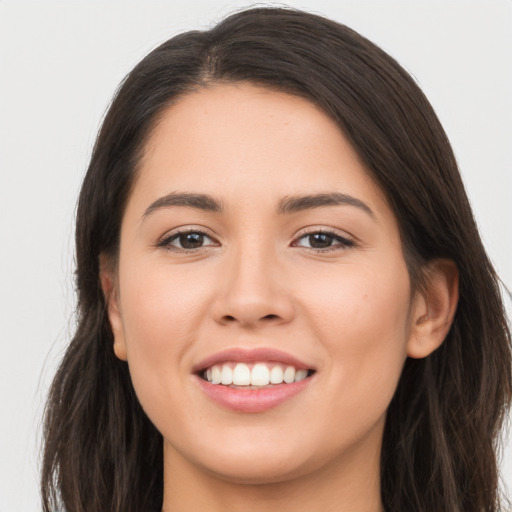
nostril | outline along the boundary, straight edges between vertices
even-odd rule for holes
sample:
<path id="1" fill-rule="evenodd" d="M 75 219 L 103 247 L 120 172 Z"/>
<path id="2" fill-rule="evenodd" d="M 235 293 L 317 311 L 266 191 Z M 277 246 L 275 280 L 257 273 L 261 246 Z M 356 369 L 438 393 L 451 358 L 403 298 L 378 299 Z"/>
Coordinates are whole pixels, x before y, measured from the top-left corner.
<path id="1" fill-rule="evenodd" d="M 279 316 L 274 314 L 269 314 L 267 315 L 262 317 L 261 320 L 274 320 L 279 318 Z M 223 317 L 225 321 L 230 322 L 237 321 L 237 319 L 235 316 L 231 315 L 226 315 Z"/>

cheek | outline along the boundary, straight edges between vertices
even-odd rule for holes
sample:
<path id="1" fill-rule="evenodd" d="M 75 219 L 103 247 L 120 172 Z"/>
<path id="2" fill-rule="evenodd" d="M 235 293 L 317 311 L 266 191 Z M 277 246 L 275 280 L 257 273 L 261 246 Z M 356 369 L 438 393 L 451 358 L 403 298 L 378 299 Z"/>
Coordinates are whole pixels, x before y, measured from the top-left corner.
<path id="1" fill-rule="evenodd" d="M 145 264 L 139 260 L 138 264 L 127 262 L 121 280 L 124 286 L 121 291 L 121 302 L 122 312 L 129 350 L 141 345 L 148 350 L 153 347 L 163 349 L 170 347 L 178 348 L 180 344 L 186 343 L 188 338 L 193 339 L 195 329 L 198 325 L 197 321 L 204 313 L 204 296 L 211 287 L 207 280 L 181 268 L 176 269 L 162 264 L 155 264 L 151 261 Z"/>
<path id="2" fill-rule="evenodd" d="M 406 356 L 406 344 L 409 336 L 410 290 L 409 278 L 405 265 L 399 266 L 394 259 L 388 266 L 384 260 L 379 265 L 371 264 L 359 267 L 348 265 L 333 271 L 318 274 L 308 284 L 307 303 L 303 305 L 310 327 L 321 342 L 332 370 L 332 388 L 342 390 L 340 397 L 349 402 L 359 400 L 363 397 L 383 409 L 387 407 L 396 387 Z"/>
<path id="3" fill-rule="evenodd" d="M 131 376 L 136 392 L 143 407 L 151 418 L 153 411 L 163 411 L 180 399 L 180 393 L 172 393 L 188 375 L 183 360 L 187 350 L 197 336 L 201 318 L 205 310 L 203 296 L 208 287 L 203 279 L 201 285 L 188 277 L 185 272 L 173 272 L 154 264 L 140 265 L 140 259 L 137 265 L 127 261 L 120 269 L 120 279 L 123 286 L 120 292 L 124 334 Z"/>
<path id="4" fill-rule="evenodd" d="M 300 284 L 300 289 L 297 293 L 303 298 L 303 307 L 312 322 L 320 328 L 328 337 L 339 336 L 341 340 L 352 333 L 366 334 L 357 346 L 362 347 L 361 342 L 372 343 L 378 346 L 386 342 L 395 342 L 403 339 L 408 330 L 410 303 L 411 302 L 409 277 L 405 265 L 400 265 L 392 258 L 388 265 L 384 260 L 380 264 L 352 262 L 336 267 L 327 266 L 310 274 L 311 278 L 305 279 L 306 273 L 302 274 L 301 279 L 296 281 Z"/>

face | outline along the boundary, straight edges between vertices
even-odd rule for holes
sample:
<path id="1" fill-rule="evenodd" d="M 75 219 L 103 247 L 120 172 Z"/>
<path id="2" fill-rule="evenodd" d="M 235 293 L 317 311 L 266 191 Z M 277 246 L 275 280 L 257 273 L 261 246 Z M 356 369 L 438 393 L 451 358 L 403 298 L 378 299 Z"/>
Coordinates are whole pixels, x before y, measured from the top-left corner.
<path id="1" fill-rule="evenodd" d="M 151 135 L 122 223 L 120 253 L 109 310 L 117 357 L 127 360 L 137 395 L 146 413 L 164 437 L 166 467 L 185 464 L 226 480 L 260 483 L 287 480 L 327 468 L 350 468 L 378 459 L 385 415 L 414 337 L 415 306 L 395 216 L 341 131 L 323 112 L 304 99 L 244 84 L 212 86 L 187 95 L 169 109 Z"/>

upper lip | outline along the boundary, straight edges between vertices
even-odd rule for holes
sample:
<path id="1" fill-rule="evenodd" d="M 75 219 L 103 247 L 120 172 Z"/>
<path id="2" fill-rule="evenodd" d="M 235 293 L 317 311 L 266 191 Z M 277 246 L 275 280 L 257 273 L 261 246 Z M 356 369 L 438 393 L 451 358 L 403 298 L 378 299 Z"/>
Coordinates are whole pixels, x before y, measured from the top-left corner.
<path id="1" fill-rule="evenodd" d="M 311 370 L 315 368 L 305 363 L 294 356 L 275 348 L 266 348 L 262 347 L 256 348 L 248 348 L 236 347 L 223 350 L 207 357 L 195 365 L 192 369 L 193 373 L 199 373 L 215 365 L 225 362 L 240 362 L 245 363 L 268 362 L 273 362 L 295 367 L 295 369 L 306 369 Z"/>

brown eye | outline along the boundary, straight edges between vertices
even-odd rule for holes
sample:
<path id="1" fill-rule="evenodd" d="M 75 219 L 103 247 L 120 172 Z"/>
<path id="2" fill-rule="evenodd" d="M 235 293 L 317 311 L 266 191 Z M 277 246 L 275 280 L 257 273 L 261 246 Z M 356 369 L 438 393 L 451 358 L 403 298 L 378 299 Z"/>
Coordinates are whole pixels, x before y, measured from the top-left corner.
<path id="1" fill-rule="evenodd" d="M 355 246 L 355 242 L 349 239 L 343 237 L 335 233 L 325 232 L 320 231 L 303 235 L 293 245 L 319 251 L 323 251 L 331 249 L 344 249 Z"/>
<path id="2" fill-rule="evenodd" d="M 189 249 L 194 249 L 202 246 L 204 242 L 204 235 L 200 233 L 189 233 L 185 234 L 179 235 L 178 240 L 182 248 Z"/>
<path id="3" fill-rule="evenodd" d="M 333 241 L 334 240 L 332 236 L 324 233 L 316 233 L 308 235 L 308 240 L 310 247 L 318 249 L 322 249 L 327 248 L 331 246 Z"/>
<path id="4" fill-rule="evenodd" d="M 199 249 L 206 246 L 215 245 L 215 242 L 209 236 L 202 232 L 196 231 L 190 231 L 188 232 L 182 232 L 171 235 L 162 240 L 158 245 L 167 248 L 177 250 L 190 250 Z"/>

